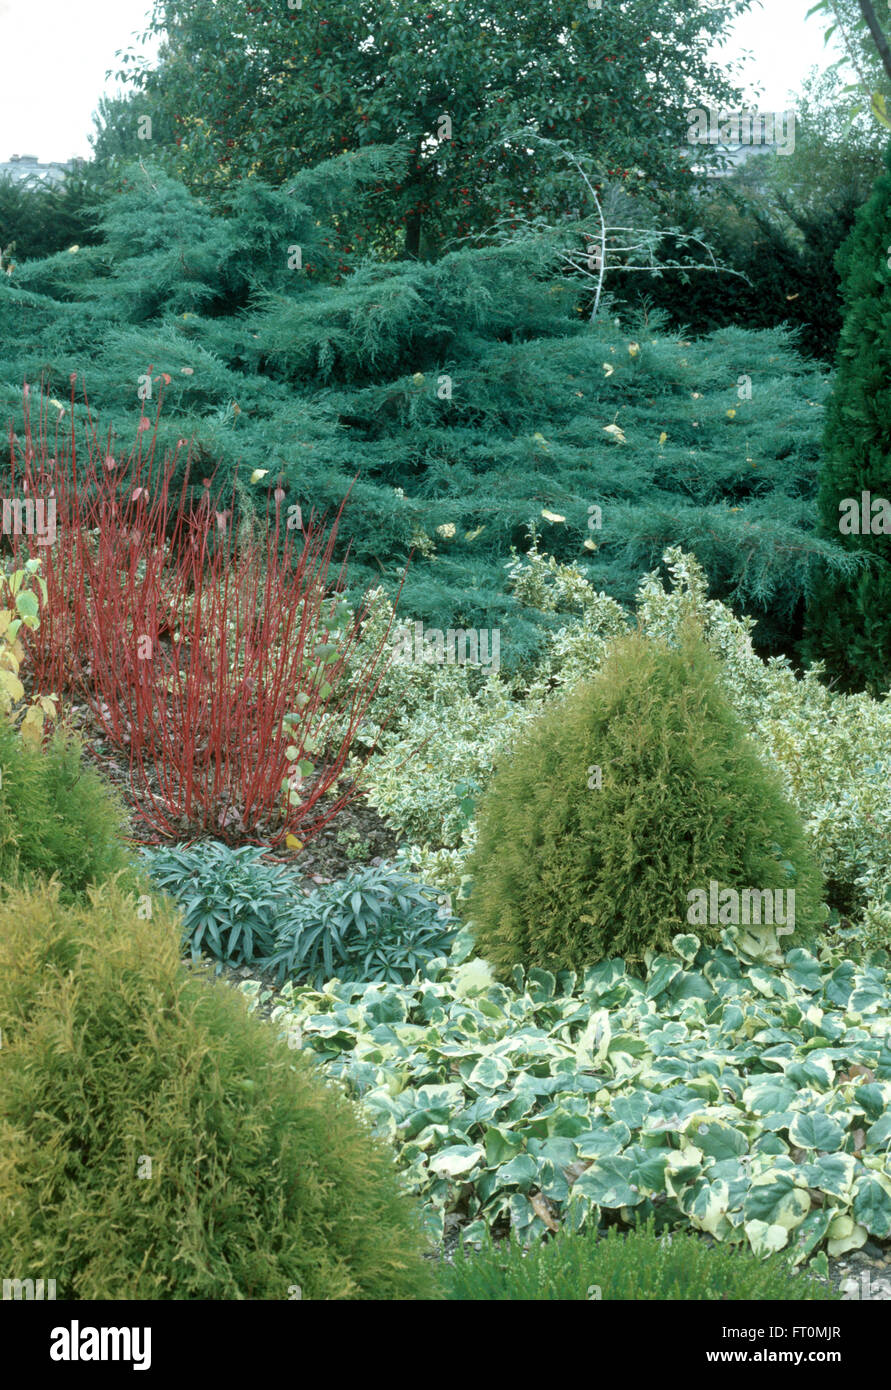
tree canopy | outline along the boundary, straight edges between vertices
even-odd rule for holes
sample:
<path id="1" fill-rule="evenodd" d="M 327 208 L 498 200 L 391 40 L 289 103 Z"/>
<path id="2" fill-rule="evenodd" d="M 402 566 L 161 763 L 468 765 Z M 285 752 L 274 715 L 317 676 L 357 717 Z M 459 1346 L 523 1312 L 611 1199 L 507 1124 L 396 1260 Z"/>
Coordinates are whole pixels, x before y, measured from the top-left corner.
<path id="1" fill-rule="evenodd" d="M 419 0 L 326 0 L 325 4 L 260 3 L 246 7 L 237 0 L 155 0 L 147 33 L 162 36 L 156 67 L 127 51 L 119 73 L 138 95 L 126 111 L 106 112 L 114 119 L 152 117 L 154 154 L 193 190 L 222 198 L 243 177 L 258 177 L 275 185 L 334 156 L 372 144 L 397 147 L 405 165 L 370 190 L 360 204 L 331 210 L 337 245 L 437 256 L 451 238 L 482 229 L 510 211 L 553 216 L 578 204 L 578 187 L 544 147 L 509 138 L 512 132 L 529 126 L 592 155 L 602 175 L 618 177 L 652 195 L 685 187 L 691 180 L 686 111 L 692 106 L 736 102 L 739 94 L 709 51 L 749 0 L 613 0 L 590 5 L 581 0 L 467 0 L 459 6 Z"/>

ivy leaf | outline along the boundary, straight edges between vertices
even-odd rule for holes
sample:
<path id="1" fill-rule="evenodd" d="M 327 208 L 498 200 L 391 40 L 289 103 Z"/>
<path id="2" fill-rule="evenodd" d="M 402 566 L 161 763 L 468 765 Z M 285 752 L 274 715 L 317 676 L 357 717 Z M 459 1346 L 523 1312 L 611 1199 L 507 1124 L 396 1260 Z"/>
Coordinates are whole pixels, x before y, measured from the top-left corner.
<path id="1" fill-rule="evenodd" d="M 841 1144 L 844 1132 L 841 1126 L 833 1119 L 824 1113 L 817 1112 L 798 1112 L 789 1127 L 789 1139 L 795 1146 L 803 1149 L 818 1150 L 830 1153 L 836 1151 Z"/>

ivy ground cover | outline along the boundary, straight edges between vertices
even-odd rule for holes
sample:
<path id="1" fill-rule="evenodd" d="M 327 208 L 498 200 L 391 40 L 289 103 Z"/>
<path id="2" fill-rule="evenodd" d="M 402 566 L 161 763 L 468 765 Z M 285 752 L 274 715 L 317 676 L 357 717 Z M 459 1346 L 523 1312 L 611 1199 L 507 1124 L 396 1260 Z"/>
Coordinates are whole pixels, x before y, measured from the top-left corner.
<path id="1" fill-rule="evenodd" d="M 468 1239 L 509 1225 L 522 1237 L 648 1217 L 705 1232 L 718 1241 L 742 1242 L 758 1255 L 790 1249 L 796 1261 L 817 1263 L 891 1235 L 891 1180 L 885 1172 L 891 1135 L 891 1051 L 888 1020 L 889 956 L 878 952 L 855 963 L 829 945 L 816 956 L 802 949 L 790 951 L 779 968 L 749 956 L 730 928 L 721 947 L 707 952 L 693 935 L 676 938 L 677 957 L 655 956 L 641 980 L 628 974 L 621 959 L 604 962 L 579 977 L 516 969 L 512 988 L 497 984 L 462 932 L 448 960 L 442 957 L 406 986 L 330 981 L 323 991 L 287 990 L 273 1014 L 293 1045 L 314 1051 L 325 1074 L 342 1082 L 393 1144 L 408 1184 L 424 1201 L 430 1235 L 436 1240 L 457 1223 Z M 247 982 L 245 993 L 262 1000 L 260 983 Z"/>

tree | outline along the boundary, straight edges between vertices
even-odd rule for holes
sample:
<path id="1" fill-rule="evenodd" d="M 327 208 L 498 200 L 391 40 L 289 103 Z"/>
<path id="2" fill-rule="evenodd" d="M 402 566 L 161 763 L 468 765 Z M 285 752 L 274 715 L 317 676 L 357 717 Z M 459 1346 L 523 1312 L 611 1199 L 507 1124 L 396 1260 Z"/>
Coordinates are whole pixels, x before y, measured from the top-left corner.
<path id="1" fill-rule="evenodd" d="M 111 172 L 130 161 L 154 152 L 160 144 L 170 143 L 177 137 L 173 120 L 165 113 L 150 113 L 144 96 L 136 90 L 115 97 L 102 96 L 93 117 L 95 132 L 89 138 L 93 149 L 95 166 L 106 172 Z"/>
<path id="2" fill-rule="evenodd" d="M 826 41 L 837 32 L 843 44 L 846 59 L 858 79 L 847 89 L 868 97 L 869 111 L 887 129 L 891 129 L 891 44 L 877 17 L 872 0 L 817 0 L 807 15 L 821 13 L 832 21 L 826 33 Z M 839 59 L 832 67 L 838 69 L 845 60 Z"/>
<path id="3" fill-rule="evenodd" d="M 891 685 L 891 565 L 888 560 L 891 526 L 891 260 L 891 153 L 888 149 L 885 172 L 877 183 L 837 261 L 842 276 L 845 313 L 832 396 L 828 405 L 818 503 L 821 533 L 865 561 L 851 577 L 825 576 L 817 586 L 808 607 L 806 655 L 825 660 L 829 671 L 845 688 L 884 691 Z"/>
<path id="4" fill-rule="evenodd" d="M 831 676 L 847 688 L 886 692 L 891 684 L 891 572 L 887 542 L 891 531 L 891 428 L 888 423 L 891 398 L 891 311 L 888 307 L 888 288 L 891 281 L 891 146 L 884 155 L 886 167 L 835 262 L 844 280 L 845 319 L 839 346 L 835 383 L 827 414 L 818 503 L 822 536 L 837 538 L 845 551 L 863 562 L 852 574 L 822 574 L 809 600 L 803 652 L 807 657 L 823 659 Z M 891 45 L 870 0 L 833 0 L 821 0 L 812 10 L 830 13 L 840 33 L 862 91 L 868 93 L 871 112 L 885 128 L 891 129 L 888 94 L 891 89 Z"/>
<path id="5" fill-rule="evenodd" d="M 883 152 L 887 137 L 881 126 L 858 108 L 857 96 L 845 91 L 838 71 L 812 71 L 796 100 L 795 141 L 788 153 L 769 152 L 749 159 L 727 178 L 713 179 L 692 208 L 693 219 L 685 229 L 698 231 L 716 258 L 741 273 L 735 276 L 691 276 L 681 272 L 634 286 L 620 276 L 611 287 L 634 304 L 642 298 L 669 312 L 673 321 L 699 334 L 733 323 L 759 329 L 787 323 L 800 330 L 802 351 L 830 362 L 834 359 L 842 320 L 839 278 L 834 263 L 837 251 L 851 231 L 856 216 L 883 167 Z M 708 263 L 706 253 L 690 241 L 687 253 Z"/>
<path id="6" fill-rule="evenodd" d="M 223 198 L 236 180 L 250 175 L 279 185 L 297 170 L 369 144 L 395 145 L 409 156 L 404 178 L 375 186 L 360 203 L 332 214 L 339 244 L 438 255 L 450 237 L 482 228 L 512 207 L 528 215 L 568 209 L 567 174 L 540 148 L 504 141 L 504 133 L 532 123 L 553 139 L 572 138 L 579 149 L 595 151 L 603 171 L 660 191 L 690 183 L 686 111 L 692 105 L 734 101 L 739 94 L 708 53 L 732 17 L 746 9 L 752 0 L 613 0 L 601 8 L 571 0 L 469 0 L 455 8 L 436 0 L 391 0 L 385 7 L 367 0 L 332 0 L 324 6 L 244 5 L 233 0 L 156 0 L 147 33 L 163 35 L 157 68 L 127 52 L 118 76 L 130 80 L 156 114 L 171 116 L 179 133 L 163 153 L 167 168 L 193 188 Z"/>

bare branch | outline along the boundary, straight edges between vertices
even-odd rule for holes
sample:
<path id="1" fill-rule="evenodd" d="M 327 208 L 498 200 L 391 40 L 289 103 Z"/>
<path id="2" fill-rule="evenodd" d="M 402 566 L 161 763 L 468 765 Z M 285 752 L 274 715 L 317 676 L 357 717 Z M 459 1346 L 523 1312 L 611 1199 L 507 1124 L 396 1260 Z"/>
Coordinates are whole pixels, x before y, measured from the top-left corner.
<path id="1" fill-rule="evenodd" d="M 878 22 L 872 0 L 859 0 L 860 9 L 877 49 L 886 73 L 891 79 L 891 47 L 885 34 Z"/>

